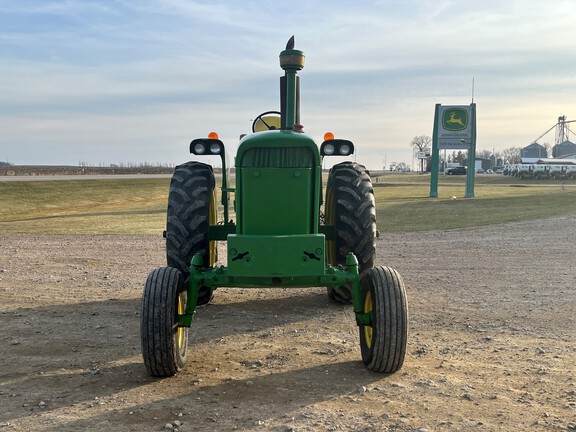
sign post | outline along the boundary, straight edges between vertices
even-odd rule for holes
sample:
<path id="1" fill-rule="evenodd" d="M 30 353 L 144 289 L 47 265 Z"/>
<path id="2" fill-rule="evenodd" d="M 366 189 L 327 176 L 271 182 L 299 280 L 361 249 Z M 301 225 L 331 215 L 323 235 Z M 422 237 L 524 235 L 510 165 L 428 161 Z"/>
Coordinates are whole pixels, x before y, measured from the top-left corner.
<path id="1" fill-rule="evenodd" d="M 465 198 L 474 198 L 475 153 L 476 141 L 476 105 L 473 103 L 469 105 L 455 106 L 444 106 L 436 103 L 435 110 L 432 149 L 430 196 L 432 198 L 438 197 L 439 150 L 444 149 L 452 150 L 461 149 L 468 149 L 468 165 Z"/>
<path id="2" fill-rule="evenodd" d="M 471 109 L 470 130 L 470 139 L 468 151 L 468 166 L 466 182 L 466 187 L 465 198 L 474 198 L 475 194 L 474 188 L 475 186 L 475 164 L 476 142 L 476 115 L 475 110 L 476 106 L 473 102 L 470 107 Z"/>
<path id="3" fill-rule="evenodd" d="M 439 110 L 441 106 L 440 104 L 436 104 L 435 109 L 432 144 L 431 172 L 430 192 L 429 197 L 432 198 L 438 198 L 438 182 L 439 160 L 438 135 L 438 123 L 437 119 Z"/>

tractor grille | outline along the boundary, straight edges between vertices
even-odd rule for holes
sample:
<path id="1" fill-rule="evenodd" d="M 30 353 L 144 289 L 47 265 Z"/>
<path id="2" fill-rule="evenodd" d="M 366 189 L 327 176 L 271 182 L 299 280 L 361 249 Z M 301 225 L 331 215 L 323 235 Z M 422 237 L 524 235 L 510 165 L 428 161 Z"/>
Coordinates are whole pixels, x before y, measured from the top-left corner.
<path id="1" fill-rule="evenodd" d="M 242 161 L 240 161 L 240 166 L 246 168 L 312 168 L 314 164 L 314 154 L 310 148 L 302 147 L 297 147 L 293 148 L 289 147 L 274 148 L 260 147 L 247 150 L 243 155 Z"/>

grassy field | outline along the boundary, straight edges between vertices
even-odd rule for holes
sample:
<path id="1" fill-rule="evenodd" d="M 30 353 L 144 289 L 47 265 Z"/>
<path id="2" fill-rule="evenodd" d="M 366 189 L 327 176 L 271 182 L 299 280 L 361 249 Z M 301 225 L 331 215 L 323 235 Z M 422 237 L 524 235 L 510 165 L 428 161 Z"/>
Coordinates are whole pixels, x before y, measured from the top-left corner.
<path id="1" fill-rule="evenodd" d="M 166 202 L 170 179 L 124 179 L 120 178 L 111 180 L 78 180 L 44 181 L 0 182 L 0 232 L 5 233 L 58 234 L 83 234 L 162 233 L 165 224 Z"/>
<path id="2" fill-rule="evenodd" d="M 430 176 L 411 174 L 373 173 L 378 219 L 378 227 L 381 232 L 402 232 L 460 228 L 531 219 L 570 215 L 576 215 L 576 182 L 520 180 L 500 175 L 477 175 L 474 199 L 465 199 L 465 176 L 440 177 L 438 190 L 439 198 L 428 198 Z M 161 234 L 165 224 L 165 214 L 169 179 L 124 179 L 120 178 L 111 180 L 81 180 L 0 182 L 0 233 L 63 234 Z"/>
<path id="3" fill-rule="evenodd" d="M 576 215 L 576 186 L 575 182 L 522 180 L 500 175 L 480 175 L 476 177 L 475 198 L 465 199 L 465 176 L 448 177 L 440 176 L 437 199 L 428 198 L 430 189 L 428 175 L 388 176 L 376 177 L 375 188 L 379 229 L 384 232 L 423 231 L 427 230 L 460 228 L 558 216 Z"/>

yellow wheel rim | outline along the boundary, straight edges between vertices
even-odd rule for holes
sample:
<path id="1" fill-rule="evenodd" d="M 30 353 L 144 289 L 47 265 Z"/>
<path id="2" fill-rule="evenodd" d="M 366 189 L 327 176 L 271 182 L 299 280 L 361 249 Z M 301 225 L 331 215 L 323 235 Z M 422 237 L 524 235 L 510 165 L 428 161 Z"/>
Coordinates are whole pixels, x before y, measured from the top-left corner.
<path id="1" fill-rule="evenodd" d="M 177 343 L 179 351 L 182 352 L 186 348 L 184 345 L 187 341 L 186 334 L 187 328 L 179 326 L 177 328 Z M 186 300 L 186 292 L 184 291 L 178 295 L 178 316 L 184 315 L 187 301 Z"/>
<path id="2" fill-rule="evenodd" d="M 217 221 L 217 206 L 216 193 L 215 188 L 212 192 L 209 213 L 209 225 L 216 225 Z M 214 267 L 216 263 L 217 259 L 217 242 L 214 240 L 209 242 L 209 256 L 210 264 L 209 262 L 210 267 Z"/>
<path id="3" fill-rule="evenodd" d="M 372 345 L 373 330 L 372 326 L 365 325 L 363 328 L 364 332 L 364 336 L 366 344 L 369 349 Z M 373 308 L 372 303 L 371 293 L 369 290 L 364 297 L 364 306 L 363 313 L 372 313 Z"/>
<path id="4" fill-rule="evenodd" d="M 327 189 L 325 207 L 325 224 L 330 225 L 334 224 L 335 218 L 335 206 L 333 200 L 333 195 L 331 187 L 330 189 Z M 335 240 L 326 240 L 326 254 L 327 264 L 333 265 L 337 264 L 336 252 L 335 247 L 336 249 Z"/>

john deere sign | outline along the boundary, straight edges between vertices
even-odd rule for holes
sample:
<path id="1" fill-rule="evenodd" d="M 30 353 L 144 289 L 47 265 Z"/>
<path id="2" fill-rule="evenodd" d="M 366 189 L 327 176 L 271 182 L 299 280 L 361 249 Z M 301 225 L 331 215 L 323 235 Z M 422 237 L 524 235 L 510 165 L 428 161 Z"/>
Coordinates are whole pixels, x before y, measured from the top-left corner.
<path id="1" fill-rule="evenodd" d="M 444 110 L 442 120 L 443 129 L 449 131 L 457 131 L 466 130 L 468 123 L 468 114 L 467 110 L 460 108 L 453 108 Z"/>
<path id="2" fill-rule="evenodd" d="M 440 106 L 437 119 L 438 123 L 438 149 L 468 149 L 471 142 L 472 132 L 470 125 L 471 111 L 471 106 Z"/>
<path id="3" fill-rule="evenodd" d="M 466 198 L 474 198 L 474 173 L 476 146 L 476 105 L 472 102 L 470 105 L 450 106 L 444 106 L 436 103 L 434 119 L 434 127 L 432 145 L 430 197 L 434 198 L 438 196 L 438 182 L 440 154 L 440 149 L 464 149 L 468 151 L 468 159 L 467 166 L 472 168 L 467 169 L 466 184 L 466 190 L 465 194 Z"/>

